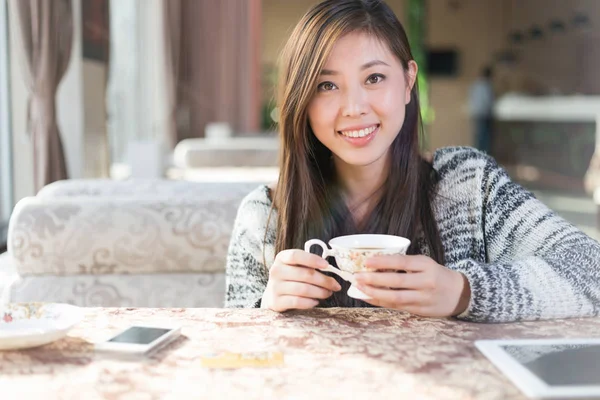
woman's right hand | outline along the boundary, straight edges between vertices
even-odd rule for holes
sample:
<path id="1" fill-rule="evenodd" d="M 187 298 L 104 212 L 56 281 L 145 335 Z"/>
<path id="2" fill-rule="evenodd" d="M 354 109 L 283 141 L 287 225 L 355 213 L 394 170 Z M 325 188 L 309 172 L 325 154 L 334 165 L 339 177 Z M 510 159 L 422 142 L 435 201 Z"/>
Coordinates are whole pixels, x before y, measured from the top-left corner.
<path id="1" fill-rule="evenodd" d="M 320 299 L 325 299 L 330 297 L 334 291 L 338 291 L 342 288 L 335 279 L 318 271 L 318 269 L 328 267 L 328 262 L 320 256 L 297 249 L 290 249 L 279 252 L 269 272 L 269 279 L 261 301 L 261 308 L 267 308 L 278 312 L 282 312 L 291 309 L 309 309 L 318 305 Z"/>

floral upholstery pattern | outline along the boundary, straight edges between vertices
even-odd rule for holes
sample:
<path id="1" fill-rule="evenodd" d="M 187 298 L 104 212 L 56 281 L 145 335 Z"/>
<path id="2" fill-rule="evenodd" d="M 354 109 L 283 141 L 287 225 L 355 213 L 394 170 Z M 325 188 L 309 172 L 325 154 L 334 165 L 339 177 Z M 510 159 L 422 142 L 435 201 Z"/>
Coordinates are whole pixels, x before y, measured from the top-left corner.
<path id="1" fill-rule="evenodd" d="M 226 254 L 234 219 L 241 199 L 255 187 L 255 183 L 237 183 L 144 182 L 137 184 L 122 182 L 111 183 L 91 181 L 82 185 L 59 185 L 42 190 L 38 196 L 22 200 L 15 209 L 9 228 L 9 250 L 16 269 L 22 275 L 130 274 L 220 272 L 224 270 Z"/>

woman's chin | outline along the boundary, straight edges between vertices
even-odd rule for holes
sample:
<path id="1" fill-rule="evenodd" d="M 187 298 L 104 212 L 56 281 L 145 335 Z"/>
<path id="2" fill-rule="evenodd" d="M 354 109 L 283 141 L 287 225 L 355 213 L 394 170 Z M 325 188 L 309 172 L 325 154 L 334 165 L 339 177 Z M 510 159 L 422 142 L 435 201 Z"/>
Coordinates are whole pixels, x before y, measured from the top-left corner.
<path id="1" fill-rule="evenodd" d="M 343 164 L 354 167 L 365 167 L 371 165 L 381 159 L 382 155 L 378 154 L 374 154 L 353 154 L 343 155 L 340 157 L 338 156 L 339 159 Z"/>

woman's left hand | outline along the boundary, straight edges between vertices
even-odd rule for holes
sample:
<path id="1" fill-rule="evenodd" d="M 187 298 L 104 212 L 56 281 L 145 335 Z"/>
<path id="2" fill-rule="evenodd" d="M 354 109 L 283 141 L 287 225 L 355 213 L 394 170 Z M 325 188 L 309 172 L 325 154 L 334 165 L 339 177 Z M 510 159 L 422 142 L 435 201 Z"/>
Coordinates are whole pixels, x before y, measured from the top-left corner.
<path id="1" fill-rule="evenodd" d="M 359 289 L 373 298 L 365 301 L 376 306 L 398 309 L 422 316 L 435 317 L 442 317 L 455 316 L 465 311 L 470 301 L 470 289 L 468 281 L 462 273 L 451 270 L 437 263 L 429 257 L 421 255 L 391 255 L 371 258 L 366 261 L 367 268 L 372 271 L 383 270 L 395 270 L 391 272 L 363 272 L 355 274 Z M 399 273 L 394 271 L 406 271 L 406 273 Z"/>

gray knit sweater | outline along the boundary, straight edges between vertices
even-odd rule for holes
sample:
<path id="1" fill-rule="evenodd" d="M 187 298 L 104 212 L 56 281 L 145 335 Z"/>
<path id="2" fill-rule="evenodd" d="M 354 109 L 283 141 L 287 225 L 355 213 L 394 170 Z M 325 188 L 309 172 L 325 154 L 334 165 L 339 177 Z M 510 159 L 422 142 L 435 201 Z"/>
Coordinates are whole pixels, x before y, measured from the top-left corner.
<path id="1" fill-rule="evenodd" d="M 446 267 L 464 273 L 470 284 L 472 297 L 467 310 L 457 318 L 471 321 L 500 322 L 583 316 L 596 316 L 600 314 L 600 244 L 577 229 L 550 210 L 530 193 L 511 180 L 492 158 L 471 148 L 453 147 L 435 151 L 432 166 L 440 175 L 434 210 L 446 256 Z M 232 234 L 226 265 L 227 281 L 226 307 L 258 307 L 268 280 L 268 270 L 274 259 L 276 209 L 271 217 L 270 226 L 266 226 L 271 204 L 268 188 L 262 185 L 245 197 L 240 206 Z M 420 253 L 429 254 L 424 247 Z"/>

